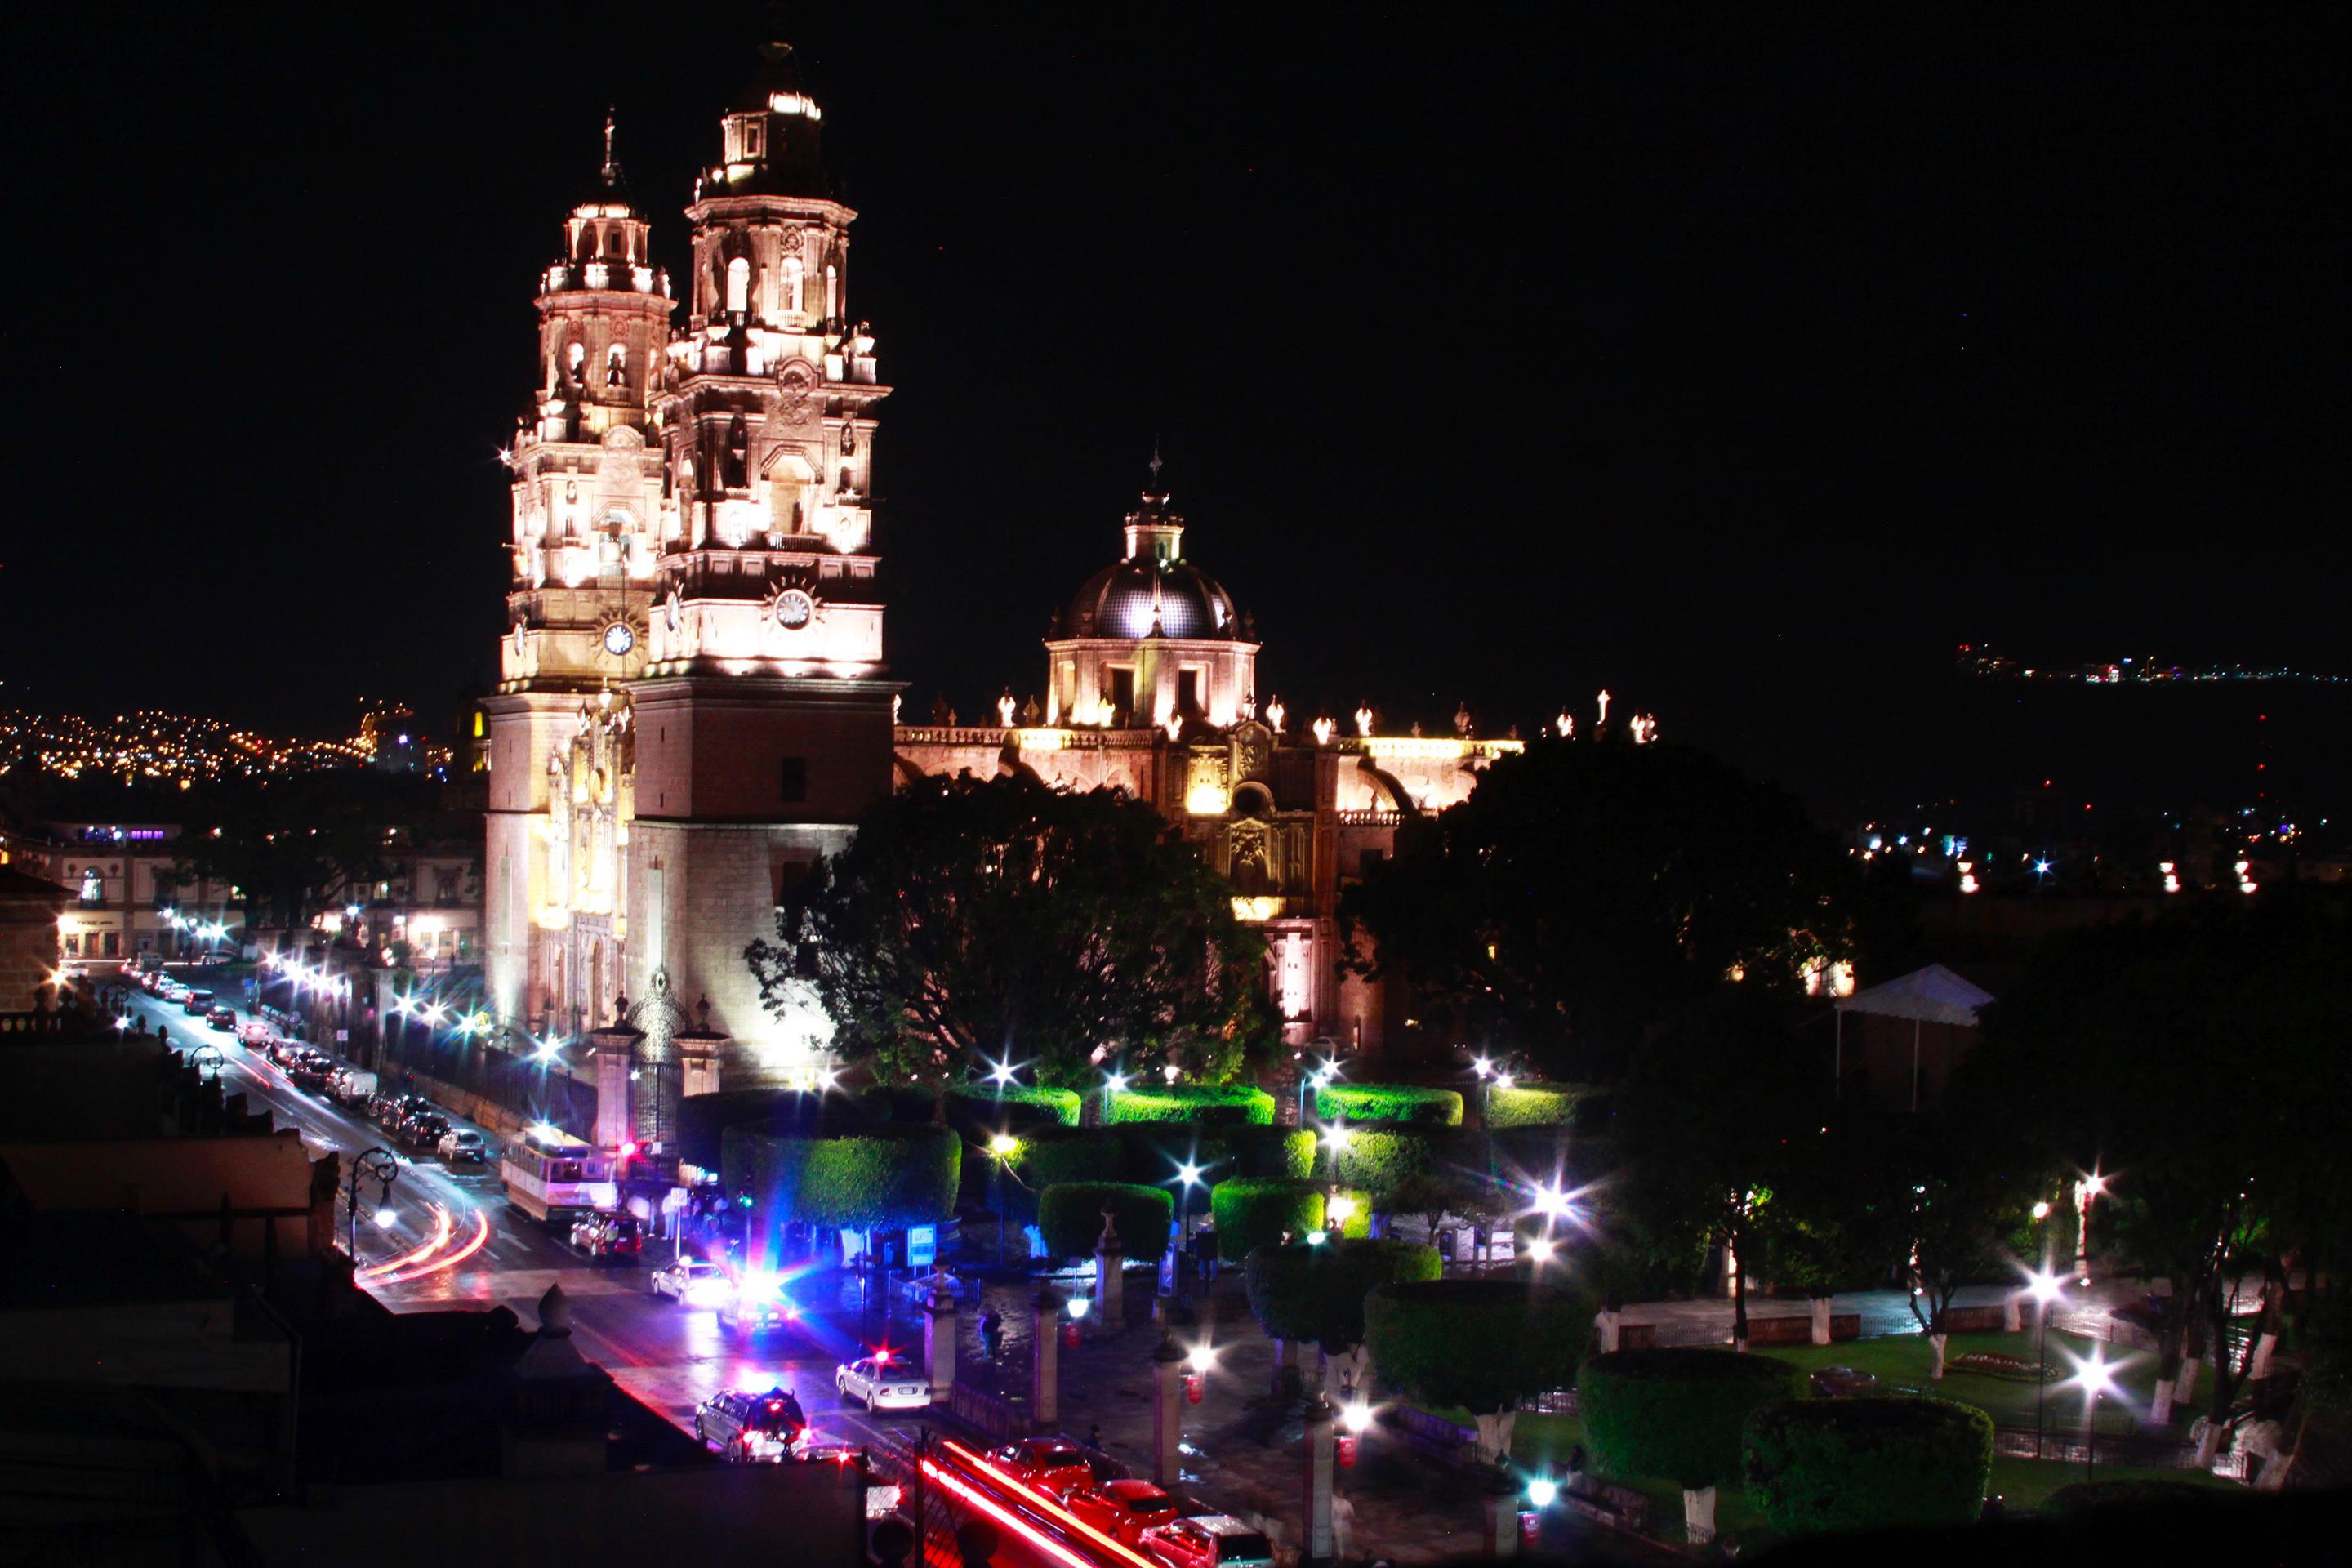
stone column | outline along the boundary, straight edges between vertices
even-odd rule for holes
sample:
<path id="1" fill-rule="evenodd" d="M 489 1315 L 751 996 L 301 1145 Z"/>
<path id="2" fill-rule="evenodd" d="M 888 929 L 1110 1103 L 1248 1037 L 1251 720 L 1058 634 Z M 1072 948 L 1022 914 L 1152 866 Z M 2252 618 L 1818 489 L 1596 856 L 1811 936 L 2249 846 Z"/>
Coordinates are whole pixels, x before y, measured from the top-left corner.
<path id="1" fill-rule="evenodd" d="M 1172 1491 L 1181 1482 L 1184 1355 L 1169 1338 L 1163 1337 L 1151 1353 L 1154 1384 L 1153 1459 L 1152 1479 L 1157 1485 Z"/>
<path id="2" fill-rule="evenodd" d="M 1486 1558 L 1491 1561 L 1515 1559 L 1518 1553 L 1519 1541 L 1518 1531 L 1519 1494 L 1516 1488 L 1498 1482 L 1484 1498 L 1484 1530 Z"/>
<path id="3" fill-rule="evenodd" d="M 1033 1362 L 1032 1419 L 1038 1431 L 1049 1432 L 1058 1428 L 1058 1315 L 1064 1300 L 1051 1286 L 1043 1287 L 1033 1299 Z"/>
<path id="4" fill-rule="evenodd" d="M 1117 1333 L 1124 1328 L 1123 1290 L 1123 1252 L 1098 1248 L 1096 1255 L 1096 1284 L 1094 1315 L 1105 1333 Z"/>
<path id="5" fill-rule="evenodd" d="M 1305 1413 L 1304 1510 L 1300 1541 L 1301 1568 L 1332 1563 L 1337 1559 L 1332 1521 L 1332 1500 L 1335 1478 L 1335 1412 L 1328 1401 L 1318 1395 L 1311 1400 Z"/>
<path id="6" fill-rule="evenodd" d="M 925 1306 L 924 1355 L 935 1400 L 945 1404 L 956 1379 L 959 1317 L 956 1298 L 945 1290 L 934 1289 Z"/>

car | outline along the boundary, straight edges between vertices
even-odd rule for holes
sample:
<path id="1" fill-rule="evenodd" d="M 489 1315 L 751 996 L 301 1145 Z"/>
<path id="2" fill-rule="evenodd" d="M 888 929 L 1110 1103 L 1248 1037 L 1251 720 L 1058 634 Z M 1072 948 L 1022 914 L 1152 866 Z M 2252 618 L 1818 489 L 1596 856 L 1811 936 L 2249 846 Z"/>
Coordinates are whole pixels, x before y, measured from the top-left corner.
<path id="1" fill-rule="evenodd" d="M 436 1110 L 421 1113 L 411 1117 L 404 1123 L 401 1137 L 406 1142 L 427 1149 L 436 1148 L 440 1138 L 451 1130 L 451 1123 L 446 1115 Z"/>
<path id="2" fill-rule="evenodd" d="M 887 1409 L 927 1409 L 932 1402 L 930 1384 L 915 1367 L 885 1351 L 836 1367 L 835 1384 L 845 1403 L 853 1398 L 862 1401 L 869 1411 Z"/>
<path id="3" fill-rule="evenodd" d="M 214 994 L 210 990 L 199 989 L 190 989 L 180 998 L 180 1004 L 184 1013 L 192 1016 L 202 1016 L 207 1014 L 215 1005 Z"/>
<path id="4" fill-rule="evenodd" d="M 1136 1543 L 1141 1552 L 1171 1568 L 1272 1568 L 1274 1558 L 1270 1542 L 1264 1533 L 1228 1515 L 1212 1515 L 1179 1520 L 1142 1531 Z"/>
<path id="5" fill-rule="evenodd" d="M 1073 1489 L 1064 1499 L 1064 1506 L 1082 1521 L 1123 1544 L 1133 1546 L 1144 1531 L 1176 1521 L 1181 1512 L 1177 1500 L 1157 1485 L 1141 1479 L 1116 1479 Z"/>
<path id="6" fill-rule="evenodd" d="M 668 1297 L 689 1308 L 719 1308 L 728 1304 L 735 1293 L 735 1285 L 717 1265 L 700 1258 L 682 1257 L 652 1271 L 647 1281 L 650 1294 Z"/>
<path id="7" fill-rule="evenodd" d="M 232 1008 L 215 1005 L 206 1014 L 205 1020 L 209 1026 L 215 1029 L 234 1032 L 237 1027 L 236 1016 Z"/>
<path id="8" fill-rule="evenodd" d="M 570 1244 L 593 1258 L 621 1258 L 635 1259 L 642 1254 L 645 1237 L 645 1224 L 633 1215 L 617 1212 L 598 1212 L 584 1215 L 572 1226 Z"/>
<path id="9" fill-rule="evenodd" d="M 1092 1465 L 1083 1451 L 1066 1440 L 1055 1438 L 1026 1438 L 1001 1447 L 987 1456 L 997 1469 L 1010 1479 L 1055 1501 L 1070 1491 L 1094 1485 Z"/>
<path id="10" fill-rule="evenodd" d="M 254 1020 L 244 1024 L 237 1029 L 237 1037 L 240 1043 L 249 1048 L 267 1049 L 272 1039 L 271 1028 L 265 1021 Z"/>
<path id="11" fill-rule="evenodd" d="M 737 1462 L 782 1462 L 805 1436 L 808 1421 L 793 1394 L 778 1386 L 763 1394 L 739 1391 L 722 1392 L 703 1402 L 695 1412 L 695 1434 L 706 1446 L 717 1447 L 723 1458 Z"/>
<path id="12" fill-rule="evenodd" d="M 716 1311 L 716 1324 L 724 1333 L 748 1334 L 796 1323 L 801 1314 L 773 1275 L 752 1271 L 730 1280 L 730 1289 Z"/>
<path id="13" fill-rule="evenodd" d="M 487 1161 L 488 1150 L 486 1141 L 480 1132 L 472 1129 L 454 1128 L 441 1135 L 436 1145 L 436 1152 L 446 1163 L 479 1163 Z"/>

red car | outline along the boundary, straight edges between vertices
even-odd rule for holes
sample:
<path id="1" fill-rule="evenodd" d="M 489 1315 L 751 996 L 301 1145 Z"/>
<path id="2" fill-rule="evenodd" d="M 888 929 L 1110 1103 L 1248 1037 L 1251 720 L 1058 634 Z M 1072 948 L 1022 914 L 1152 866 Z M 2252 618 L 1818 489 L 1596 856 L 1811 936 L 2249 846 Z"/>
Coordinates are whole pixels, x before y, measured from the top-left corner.
<path id="1" fill-rule="evenodd" d="M 1069 1511 L 1089 1526 L 1124 1544 L 1135 1546 L 1142 1531 L 1174 1521 L 1180 1515 L 1177 1501 L 1157 1485 L 1141 1479 L 1116 1479 L 1095 1486 L 1084 1486 L 1070 1492 L 1064 1501 Z"/>
<path id="2" fill-rule="evenodd" d="M 992 1450 L 989 1457 L 1000 1473 L 1056 1502 L 1068 1491 L 1094 1485 L 1091 1465 L 1081 1450 L 1066 1441 L 1051 1438 L 1028 1438 Z"/>

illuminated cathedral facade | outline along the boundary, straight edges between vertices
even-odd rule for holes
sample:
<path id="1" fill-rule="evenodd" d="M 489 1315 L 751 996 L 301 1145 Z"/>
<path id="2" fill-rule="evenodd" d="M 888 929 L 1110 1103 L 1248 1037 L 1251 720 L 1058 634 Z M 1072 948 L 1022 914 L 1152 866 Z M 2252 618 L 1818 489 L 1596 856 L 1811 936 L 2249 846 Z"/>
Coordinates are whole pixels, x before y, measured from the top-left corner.
<path id="1" fill-rule="evenodd" d="M 647 218 L 626 192 L 608 141 L 602 179 L 562 224 L 559 253 L 539 278 L 535 382 L 510 447 L 512 568 L 498 689 L 488 701 L 484 980 L 509 1048 L 573 1040 L 615 1021 L 625 1001 L 664 991 L 691 1011 L 683 1090 L 811 1083 L 830 1066 L 830 1025 L 811 994 L 778 1015 L 763 1007 L 743 949 L 772 931 L 786 883 L 848 841 L 864 809 L 887 790 L 925 774 L 1026 773 L 1059 788 L 1119 787 L 1160 808 L 1233 884 L 1236 909 L 1267 941 L 1267 994 L 1291 1042 L 1378 1052 L 1400 1033 L 1380 988 L 1348 973 L 1336 913 L 1340 886 L 1388 848 L 1405 816 L 1451 805 L 1515 739 L 1377 735 L 1374 714 L 1297 716 L 1260 691 L 1254 622 L 1185 552 L 1185 527 L 1157 476 L 1125 519 L 1118 554 L 1063 605 L 1045 647 L 1044 702 L 1001 700 L 992 724 L 905 723 L 885 657 L 883 589 L 870 505 L 880 381 L 874 336 L 849 305 L 849 208 L 835 198 L 819 153 L 824 114 L 775 48 L 761 83 L 721 119 L 720 159 L 702 171 L 690 205 L 690 273 L 677 283 L 652 259 Z"/>

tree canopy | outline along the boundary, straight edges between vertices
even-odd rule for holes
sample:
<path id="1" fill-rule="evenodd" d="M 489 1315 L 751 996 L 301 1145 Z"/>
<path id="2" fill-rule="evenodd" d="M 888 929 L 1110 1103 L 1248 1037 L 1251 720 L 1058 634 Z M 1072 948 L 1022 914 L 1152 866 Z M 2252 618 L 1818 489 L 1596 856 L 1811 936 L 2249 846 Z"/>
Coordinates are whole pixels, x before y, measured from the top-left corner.
<path id="1" fill-rule="evenodd" d="M 1364 1342 L 1366 1297 L 1377 1287 L 1396 1282 L 1437 1280 L 1442 1275 L 1441 1260 L 1434 1248 L 1403 1240 L 1366 1238 L 1345 1239 L 1321 1246 L 1260 1247 L 1248 1256 L 1246 1283 L 1250 1310 L 1262 1329 L 1276 1339 L 1315 1342 L 1329 1354 L 1341 1355 Z"/>
<path id="2" fill-rule="evenodd" d="M 1108 1050 L 1135 1067 L 1176 1060 L 1213 1081 L 1231 1077 L 1247 1050 L 1271 1036 L 1262 987 L 1263 942 L 1232 914 L 1230 889 L 1153 808 L 1116 791 L 1060 794 L 1026 776 L 925 780 L 874 805 L 851 846 L 782 893 L 775 941 L 752 942 L 745 953 L 771 1011 L 787 1012 L 808 985 L 836 1024 L 835 1049 L 886 1079 L 934 1079 L 1006 1060 L 1050 1085 L 1087 1082 L 1096 1051 Z"/>
<path id="3" fill-rule="evenodd" d="M 1554 1077 L 1609 1078 L 1645 1026 L 1742 969 L 1752 985 L 1794 985 L 1804 965 L 1850 956 L 1860 881 L 1832 842 L 1811 826 L 1796 799 L 1693 750 L 1664 744 L 1543 742 L 1492 763 L 1467 801 L 1399 830 L 1395 853 L 1343 898 L 1342 921 L 1373 939 L 1375 973 L 1400 973 L 1415 986 L 1424 1013 L 1463 1041 L 1509 1040 L 1528 1049 Z"/>

